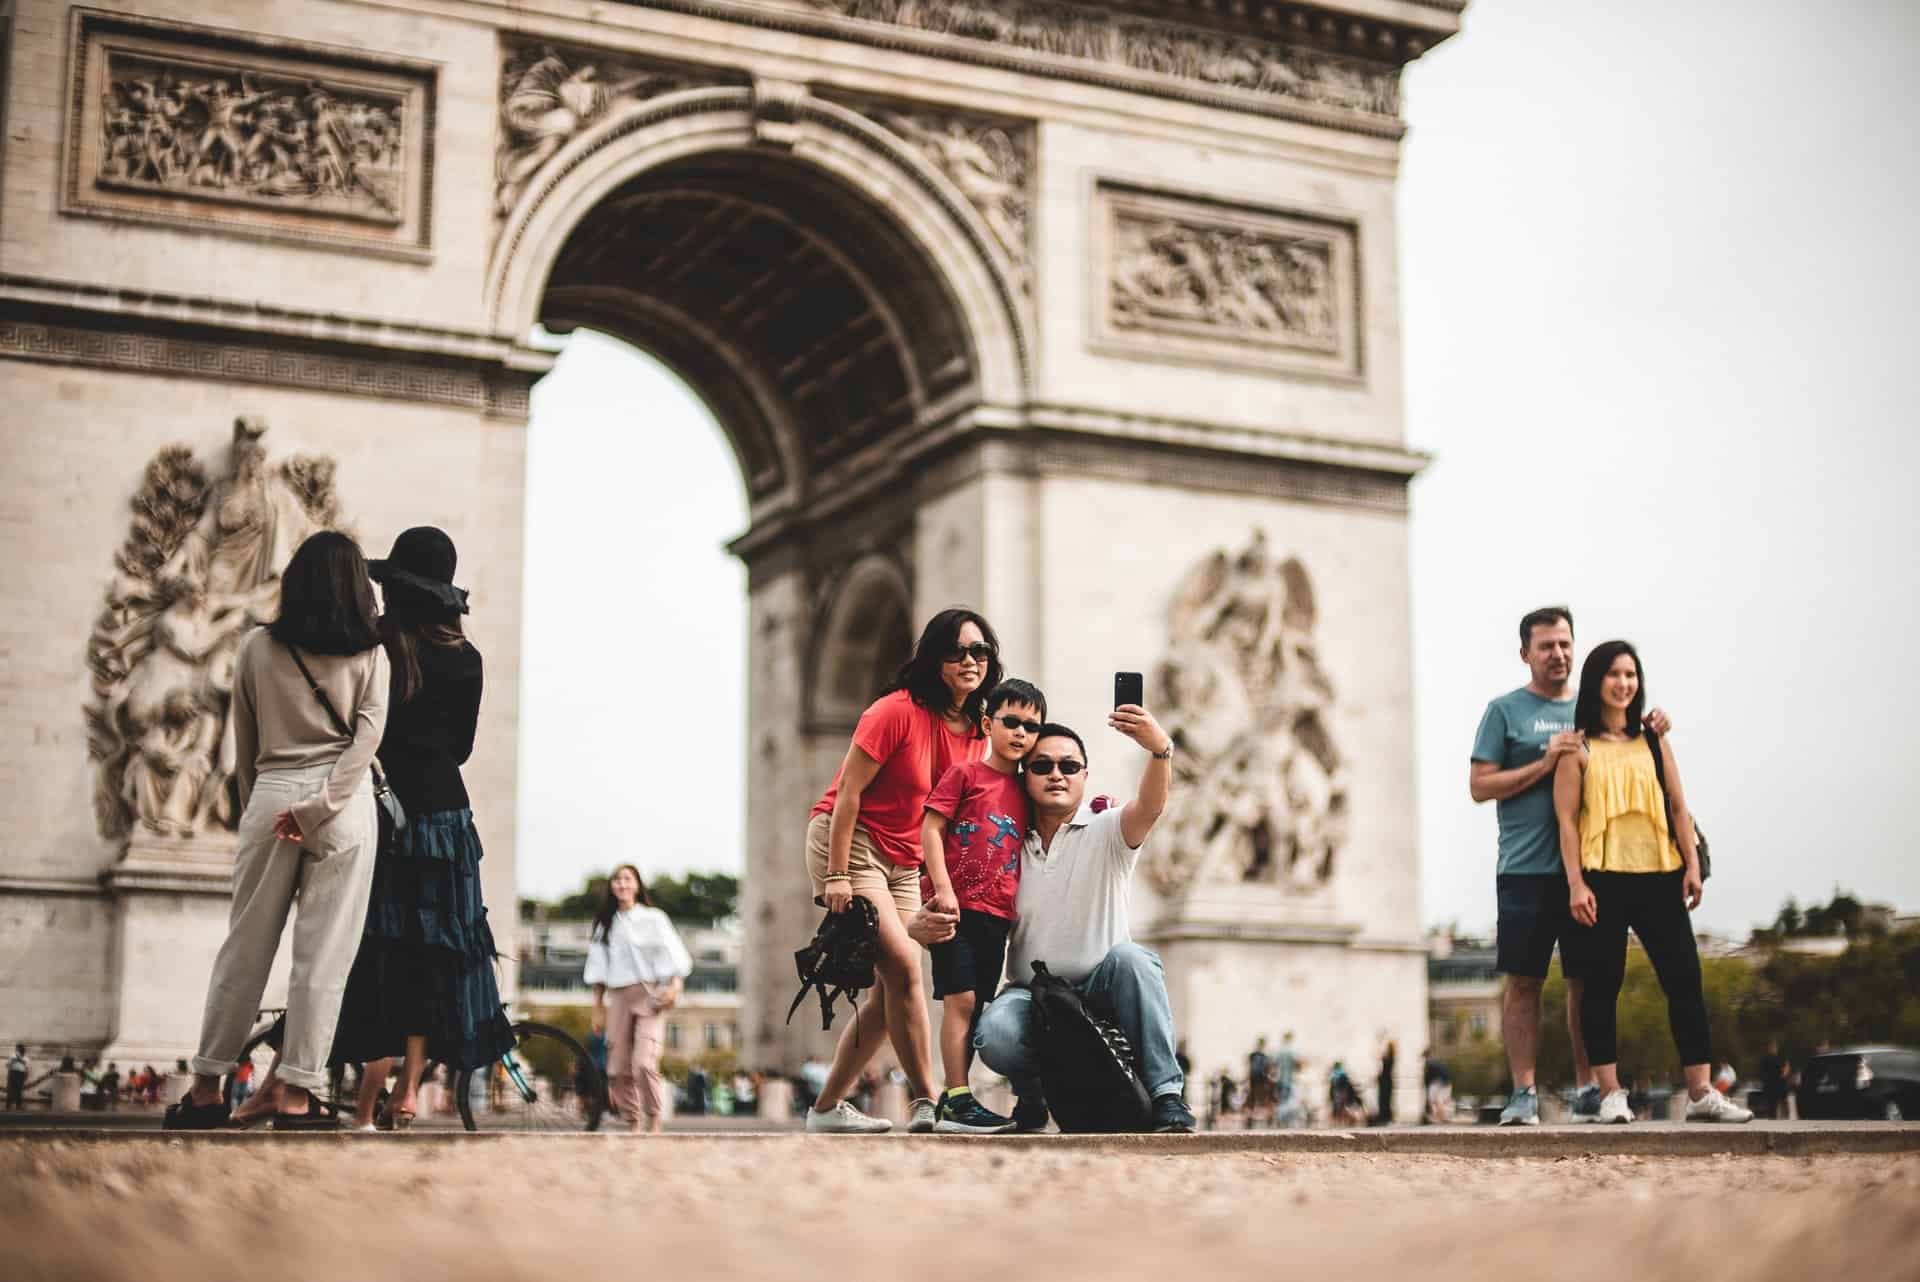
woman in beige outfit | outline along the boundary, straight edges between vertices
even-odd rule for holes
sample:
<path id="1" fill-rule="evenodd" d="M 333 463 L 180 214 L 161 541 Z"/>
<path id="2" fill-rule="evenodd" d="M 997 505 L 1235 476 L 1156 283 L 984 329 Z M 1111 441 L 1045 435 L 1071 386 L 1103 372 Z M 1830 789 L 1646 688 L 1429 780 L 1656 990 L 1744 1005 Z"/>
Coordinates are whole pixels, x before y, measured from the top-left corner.
<path id="1" fill-rule="evenodd" d="M 636 866 L 622 865 L 615 870 L 592 929 L 584 979 L 594 993 L 593 1028 L 606 1031 L 609 1042 L 609 1094 L 634 1134 L 658 1134 L 668 1111 L 667 1085 L 659 1069 L 665 1038 L 666 1014 L 677 1002 L 691 970 L 691 960 L 669 917 L 652 904 Z"/>
<path id="2" fill-rule="evenodd" d="M 378 839 L 370 769 L 385 726 L 390 669 L 377 632 L 375 602 L 365 560 L 354 541 L 332 530 L 310 536 L 294 554 L 282 575 L 279 618 L 247 638 L 237 656 L 232 707 L 240 817 L 229 930 L 210 977 L 192 1089 L 165 1117 L 168 1129 L 214 1129 L 229 1121 L 218 1079 L 234 1069 L 254 1020 L 286 921 L 298 901 L 275 1128 L 290 1129 L 337 1126 L 336 1115 L 316 1097 L 328 1082 L 328 1059 L 346 979 L 360 943 Z"/>

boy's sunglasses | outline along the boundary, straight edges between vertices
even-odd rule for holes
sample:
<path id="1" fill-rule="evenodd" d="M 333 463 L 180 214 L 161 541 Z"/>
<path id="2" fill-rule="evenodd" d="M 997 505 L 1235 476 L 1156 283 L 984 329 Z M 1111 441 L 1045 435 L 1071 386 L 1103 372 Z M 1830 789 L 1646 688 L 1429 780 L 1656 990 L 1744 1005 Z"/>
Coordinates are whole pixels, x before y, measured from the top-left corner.
<path id="1" fill-rule="evenodd" d="M 946 657 L 945 662 L 957 664 L 971 657 L 976 663 L 987 664 L 995 655 L 995 649 L 983 642 L 957 648 Z"/>
<path id="2" fill-rule="evenodd" d="M 997 718 L 1000 724 L 1010 731 L 1023 730 L 1030 734 L 1038 734 L 1044 726 L 1036 721 L 1021 718 L 1010 713 Z"/>
<path id="3" fill-rule="evenodd" d="M 1036 757 L 1028 760 L 1024 766 L 1027 773 L 1043 777 L 1052 775 L 1056 770 L 1064 777 L 1072 777 L 1085 769 L 1084 763 L 1070 758 L 1056 761 L 1047 757 Z"/>

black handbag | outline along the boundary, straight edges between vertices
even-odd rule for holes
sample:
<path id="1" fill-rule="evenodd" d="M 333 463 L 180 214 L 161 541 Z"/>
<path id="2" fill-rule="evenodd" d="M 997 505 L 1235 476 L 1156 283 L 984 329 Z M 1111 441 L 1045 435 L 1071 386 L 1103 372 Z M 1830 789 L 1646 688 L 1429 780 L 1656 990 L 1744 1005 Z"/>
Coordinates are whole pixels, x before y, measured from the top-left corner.
<path id="1" fill-rule="evenodd" d="M 398 798 L 390 789 L 376 757 L 369 764 L 375 802 L 378 828 L 377 852 L 383 854 L 391 851 L 397 835 L 406 825 L 405 811 Z M 351 742 L 355 735 L 315 679 L 295 647 L 288 645 L 287 649 L 307 682 L 316 699 L 326 712 L 338 732 Z"/>
<path id="2" fill-rule="evenodd" d="M 831 1028 L 834 1001 L 843 995 L 854 1008 L 861 992 L 875 986 L 879 936 L 876 909 L 870 900 L 856 894 L 845 911 L 827 914 L 810 942 L 794 954 L 800 986 L 786 1016 L 788 1024 L 810 990 L 816 991 L 821 1005 L 823 1031 Z"/>
<path id="3" fill-rule="evenodd" d="M 1651 728 L 1643 727 L 1643 734 L 1652 752 L 1656 779 L 1661 792 L 1670 837 L 1677 842 L 1677 830 L 1675 826 L 1671 798 L 1666 783 L 1662 752 L 1659 737 Z M 1696 850 L 1703 882 L 1711 876 L 1711 858 L 1707 839 L 1696 818 L 1694 824 L 1696 840 Z"/>

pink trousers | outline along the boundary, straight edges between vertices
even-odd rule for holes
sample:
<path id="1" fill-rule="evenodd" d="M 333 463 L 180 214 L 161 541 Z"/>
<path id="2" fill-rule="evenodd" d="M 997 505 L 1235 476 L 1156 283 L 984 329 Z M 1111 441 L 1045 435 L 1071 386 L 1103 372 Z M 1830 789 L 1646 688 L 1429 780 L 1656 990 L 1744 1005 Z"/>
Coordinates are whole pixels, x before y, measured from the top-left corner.
<path id="1" fill-rule="evenodd" d="M 647 1129 L 653 1119 L 665 1116 L 667 1109 L 667 1085 L 659 1070 L 664 1041 L 666 1017 L 647 985 L 638 983 L 607 990 L 609 1055 L 609 1089 L 612 1102 L 635 1131 Z"/>

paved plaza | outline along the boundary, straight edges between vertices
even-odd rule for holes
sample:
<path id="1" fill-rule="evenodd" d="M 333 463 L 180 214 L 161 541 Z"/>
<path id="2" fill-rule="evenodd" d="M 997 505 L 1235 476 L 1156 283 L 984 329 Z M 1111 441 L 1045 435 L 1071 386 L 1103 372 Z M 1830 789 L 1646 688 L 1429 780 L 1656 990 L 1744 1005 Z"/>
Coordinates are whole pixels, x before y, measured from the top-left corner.
<path id="1" fill-rule="evenodd" d="M 1178 1137 L 1023 1137 L 981 1142 L 940 1137 L 671 1136 L 648 1142 L 615 1137 L 285 1137 L 233 1134 L 177 1139 L 154 1132 L 16 1131 L 0 1136 L 0 1273 L 13 1282 L 263 1276 L 382 1278 L 776 1277 L 785 1279 L 1178 1278 L 1589 1278 L 1920 1278 L 1920 1127 L 1758 1127 L 1717 1129 L 1669 1127 L 1503 1134 L 1474 1128 Z"/>

